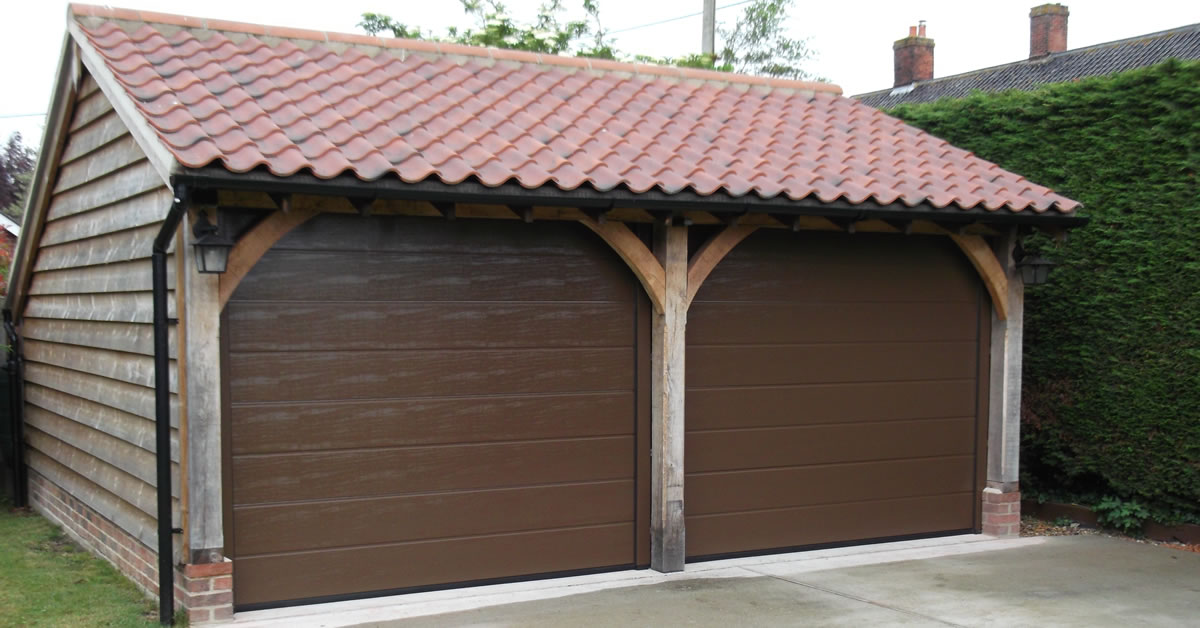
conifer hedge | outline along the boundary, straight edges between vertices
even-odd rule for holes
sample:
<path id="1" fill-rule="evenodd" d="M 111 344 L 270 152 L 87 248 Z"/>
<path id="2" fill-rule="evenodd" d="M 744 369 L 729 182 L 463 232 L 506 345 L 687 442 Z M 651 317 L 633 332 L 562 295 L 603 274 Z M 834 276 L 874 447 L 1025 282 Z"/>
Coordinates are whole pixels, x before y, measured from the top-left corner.
<path id="1" fill-rule="evenodd" d="M 1028 288 L 1026 302 L 1021 464 L 1023 492 L 1030 496 L 1095 504 L 1106 498 L 1144 504 L 1155 519 L 1167 523 L 1200 521 L 1200 62 L 1171 62 L 1106 77 L 1048 86 L 1031 92 L 977 93 L 964 99 L 896 107 L 891 113 L 950 142 L 1083 203 L 1091 224 L 1072 231 L 1063 245 L 1034 236 L 1026 248 L 1038 248 L 1059 263 L 1047 285 Z"/>

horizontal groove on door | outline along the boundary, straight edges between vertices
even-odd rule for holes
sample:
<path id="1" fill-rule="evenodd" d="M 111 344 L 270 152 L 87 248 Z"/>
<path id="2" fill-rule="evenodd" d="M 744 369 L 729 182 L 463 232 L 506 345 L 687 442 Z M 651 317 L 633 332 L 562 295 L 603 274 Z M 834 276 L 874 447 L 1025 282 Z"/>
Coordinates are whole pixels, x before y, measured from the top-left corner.
<path id="1" fill-rule="evenodd" d="M 687 428 L 691 430 L 819 424 L 912 419 L 940 416 L 971 416 L 975 414 L 975 379 L 966 377 L 950 380 L 892 382 L 884 383 L 815 384 L 765 387 L 737 387 L 704 389 L 688 388 L 686 406 Z"/>
<path id="2" fill-rule="evenodd" d="M 340 399 L 367 399 L 375 397 L 396 397 L 396 390 L 407 390 L 423 396 L 448 395 L 464 389 L 479 394 L 496 394 L 623 390 L 630 390 L 629 371 L 634 352 L 631 347 L 616 349 L 562 349 L 537 351 L 483 350 L 471 352 L 416 351 L 397 354 L 338 352 L 250 355 L 231 352 L 230 366 L 233 399 L 240 401 L 264 401 Z"/>
<path id="3" fill-rule="evenodd" d="M 305 404 L 286 403 L 234 405 L 233 455 L 260 453 L 454 444 L 468 434 L 472 442 L 481 443 L 628 435 L 633 428 L 625 416 L 633 402 L 632 391 L 493 397 L 483 396 L 448 398 L 401 399 Z"/>
<path id="4" fill-rule="evenodd" d="M 237 537 L 237 556 L 242 556 L 461 537 L 629 522 L 633 520 L 632 479 L 627 480 L 415 495 L 407 495 L 340 501 L 313 502 L 234 509 L 235 527 L 246 532 Z M 311 540 L 313 527 L 330 526 L 338 533 Z M 561 508 L 562 503 L 572 503 L 575 507 Z"/>
<path id="5" fill-rule="evenodd" d="M 532 532 L 441 541 L 429 541 L 381 547 L 360 548 L 252 558 L 238 558 L 238 576 L 256 584 L 252 590 L 241 592 L 236 602 L 239 606 L 302 597 L 330 596 L 376 590 L 397 589 L 552 572 L 630 565 L 633 523 L 608 526 Z"/>
<path id="6" fill-rule="evenodd" d="M 686 518 L 689 540 L 687 551 L 689 557 L 848 541 L 859 539 L 918 534 L 929 534 L 969 528 L 971 512 L 976 495 L 971 493 L 928 496 L 827 505 L 705 516 L 690 516 Z"/>
<path id="7" fill-rule="evenodd" d="M 690 516 L 779 508 L 956 493 L 972 490 L 971 471 L 974 460 L 971 454 L 944 458 L 832 464 L 828 465 L 734 471 L 706 474 L 688 475 L 685 484 L 685 502 Z M 788 487 L 787 491 L 780 491 L 780 487 Z"/>
<path id="8" fill-rule="evenodd" d="M 388 302 L 357 303 L 351 306 L 341 303 L 257 302 L 253 304 L 235 303 L 229 308 L 232 341 L 240 352 L 343 351 L 354 350 L 387 351 L 430 349 L 450 350 L 575 348 L 580 347 L 626 347 L 632 344 L 633 331 L 623 315 L 629 308 L 629 304 L 579 303 L 425 303 L 399 304 Z M 323 322 L 304 335 L 291 334 L 289 329 L 310 318 Z M 505 334 L 494 333 L 497 327 L 507 329 Z"/>
<path id="9" fill-rule="evenodd" d="M 399 484 L 408 491 L 459 490 L 494 488 L 538 483 L 627 478 L 633 476 L 627 460 L 632 450 L 632 435 L 584 441 L 540 442 L 496 445 L 484 448 L 467 446 L 391 451 L 372 451 L 345 453 L 312 452 L 299 456 L 233 459 L 234 475 L 242 479 L 235 486 L 234 502 L 238 504 L 257 504 L 306 498 L 313 499 L 393 493 Z"/>

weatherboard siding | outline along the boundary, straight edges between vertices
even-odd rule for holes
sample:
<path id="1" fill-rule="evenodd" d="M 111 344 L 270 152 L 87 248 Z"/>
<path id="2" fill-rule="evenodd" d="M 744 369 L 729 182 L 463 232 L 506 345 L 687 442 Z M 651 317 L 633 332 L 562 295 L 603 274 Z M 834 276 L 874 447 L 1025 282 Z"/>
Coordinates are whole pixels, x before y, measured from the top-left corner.
<path id="1" fill-rule="evenodd" d="M 156 545 L 155 428 L 151 261 L 152 244 L 173 198 L 91 76 L 83 77 L 36 255 L 21 323 L 25 369 L 25 414 L 29 466 L 148 546 Z M 179 461 L 175 330 L 171 330 L 171 358 L 173 494 L 179 495 Z M 168 259 L 168 285 L 174 289 L 174 260 Z M 169 315 L 175 317 L 175 296 L 168 295 Z M 176 525 L 179 504 L 175 499 Z"/>

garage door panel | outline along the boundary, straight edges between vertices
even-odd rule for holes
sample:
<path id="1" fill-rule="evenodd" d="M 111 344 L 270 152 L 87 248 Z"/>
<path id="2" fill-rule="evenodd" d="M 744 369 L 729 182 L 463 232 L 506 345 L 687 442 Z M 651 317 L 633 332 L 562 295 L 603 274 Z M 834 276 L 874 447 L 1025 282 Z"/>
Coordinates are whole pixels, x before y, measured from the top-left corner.
<path id="1" fill-rule="evenodd" d="M 543 528 L 561 528 L 633 522 L 633 480 L 629 479 L 550 486 L 398 496 L 376 498 L 243 507 L 234 511 L 234 526 L 239 531 L 236 548 L 239 559 L 257 555 L 312 549 L 321 549 L 525 531 Z M 336 530 L 336 534 L 319 535 L 313 532 L 321 529 Z"/>
<path id="2" fill-rule="evenodd" d="M 858 234 L 790 233 L 760 229 L 731 251 L 701 287 L 689 313 L 687 345 L 686 521 L 689 557 L 776 550 L 820 544 L 971 529 L 976 523 L 979 475 L 980 284 L 969 262 L 948 238 Z"/>
<path id="3" fill-rule="evenodd" d="M 861 234 L 847 235 L 812 232 L 791 233 L 760 229 L 731 251 L 696 294 L 696 301 L 795 302 L 797 294 L 811 302 L 857 302 L 976 301 L 977 286 L 964 256 L 944 237 L 916 236 L 905 238 L 881 234 Z"/>
<path id="4" fill-rule="evenodd" d="M 457 220 L 450 224 L 442 217 L 431 204 L 415 203 L 428 209 L 432 217 L 374 215 L 366 217 L 321 215 L 294 228 L 274 246 L 272 251 L 308 250 L 375 254 L 386 253 L 430 254 L 451 251 L 504 256 L 527 255 L 542 257 L 578 257 L 601 259 L 611 254 L 604 243 L 585 227 L 567 221 L 523 223 L 513 220 Z"/>
<path id="5" fill-rule="evenodd" d="M 234 501 L 241 505 L 395 494 L 401 490 L 405 493 L 490 488 L 599 480 L 626 479 L 632 477 L 633 435 L 614 437 L 477 445 L 473 444 L 425 447 L 286 454 L 249 455 L 233 457 L 233 472 L 239 479 L 235 487 Z"/>
<path id="6" fill-rule="evenodd" d="M 296 591 L 305 591 L 308 597 L 358 594 L 412 587 L 425 587 L 512 576 L 514 565 L 521 565 L 525 573 L 547 573 L 617 567 L 630 563 L 629 544 L 634 532 L 632 522 L 591 527 L 374 546 L 339 550 L 316 551 L 238 559 L 237 579 L 256 583 L 252 590 L 238 590 L 237 603 L 240 607 L 293 599 Z"/>
<path id="7" fill-rule="evenodd" d="M 976 303 L 951 301 L 941 304 L 884 302 L 845 303 L 777 302 L 768 303 L 712 302 L 690 311 L 687 326 L 688 343 L 693 346 L 713 344 L 734 345 L 859 342 L 884 342 L 974 341 L 977 336 Z M 737 321 L 737 325 L 730 325 L 730 321 Z"/>
<path id="8" fill-rule="evenodd" d="M 688 388 L 746 386 L 771 386 L 791 384 L 937 380 L 959 380 L 975 371 L 977 343 L 973 341 L 950 342 L 831 344 L 754 346 L 689 346 L 686 379 Z"/>
<path id="9" fill-rule="evenodd" d="M 945 458 L 837 464 L 741 471 L 688 474 L 685 485 L 686 503 L 689 516 L 776 508 L 889 499 L 900 497 L 931 496 L 969 492 L 973 489 L 972 472 L 974 461 L 972 454 Z"/>
<path id="10" fill-rule="evenodd" d="M 245 454 L 409 446 L 458 443 L 467 432 L 476 443 L 539 439 L 559 439 L 630 434 L 632 429 L 629 416 L 634 402 L 632 390 L 607 393 L 576 393 L 498 397 L 470 397 L 400 400 L 394 399 L 352 402 L 244 404 L 233 408 L 233 454 Z"/>
<path id="11" fill-rule="evenodd" d="M 367 255 L 350 256 L 343 252 L 293 251 L 273 251 L 257 263 L 253 272 L 238 285 L 236 295 L 239 300 L 328 301 L 369 301 L 382 299 L 404 302 L 487 301 L 573 301 L 631 303 L 635 294 L 623 280 L 626 271 L 618 266 L 598 267 L 594 259 L 577 256 L 548 258 L 529 255 L 492 255 L 463 251 L 416 254 L 371 253 Z"/>
<path id="12" fill-rule="evenodd" d="M 232 336 L 231 340 L 240 351 L 253 352 L 296 351 L 524 348 L 627 347 L 632 345 L 634 330 L 628 319 L 629 304 L 585 303 L 527 303 L 499 302 L 451 303 L 304 303 L 263 301 L 234 303 L 229 309 Z M 501 335 L 494 331 L 499 328 L 509 332 Z"/>
<path id="13" fill-rule="evenodd" d="M 972 508 L 978 494 L 973 491 L 966 493 L 770 510 L 718 515 L 688 516 L 688 553 L 690 557 L 702 557 L 737 552 L 747 552 L 858 540 L 878 539 L 899 536 L 965 530 L 961 512 Z"/>
<path id="14" fill-rule="evenodd" d="M 230 551 L 239 564 L 233 599 L 238 609 L 327 596 L 363 596 L 379 591 L 633 565 L 638 547 L 648 544 L 648 525 L 635 536 L 634 523 L 649 485 L 636 472 L 638 306 L 645 302 L 635 277 L 601 239 L 581 225 L 563 222 L 477 221 L 321 214 L 290 232 L 255 265 L 232 297 L 225 314 L 230 432 Z"/>
<path id="15" fill-rule="evenodd" d="M 229 369 L 232 375 L 231 387 L 234 397 L 242 402 L 423 397 L 464 394 L 481 395 L 627 390 L 632 388 L 633 348 L 591 349 L 466 350 L 292 353 L 231 353 Z"/>
<path id="16" fill-rule="evenodd" d="M 959 418 L 860 424 L 701 432 L 688 432 L 685 441 L 688 471 L 694 473 L 743 469 L 853 462 L 953 456 L 973 453 L 974 418 Z"/>
<path id="17" fill-rule="evenodd" d="M 976 412 L 976 386 L 974 381 L 964 379 L 951 381 L 795 385 L 770 388 L 688 389 L 685 414 L 688 429 L 699 431 L 716 429 L 784 426 L 970 416 Z M 887 399 L 887 404 L 880 404 L 879 399 Z"/>

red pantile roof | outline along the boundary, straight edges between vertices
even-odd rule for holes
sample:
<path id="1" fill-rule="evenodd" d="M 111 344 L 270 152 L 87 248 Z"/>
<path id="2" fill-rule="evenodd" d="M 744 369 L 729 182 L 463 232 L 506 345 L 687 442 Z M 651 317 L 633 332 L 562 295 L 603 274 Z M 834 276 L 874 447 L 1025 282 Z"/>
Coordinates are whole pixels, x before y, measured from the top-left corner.
<path id="1" fill-rule="evenodd" d="M 435 179 L 451 185 L 474 178 L 488 187 L 515 181 L 525 187 L 649 190 L 816 200 L 997 210 L 1070 213 L 1078 204 L 850 98 L 831 85 L 433 43 L 278 28 L 72 4 L 71 11 L 80 28 L 170 153 L 186 168 L 220 164 L 234 173 L 263 168 L 280 177 L 308 171 L 322 179 L 351 173 L 368 182 L 392 175 L 408 183 Z"/>

